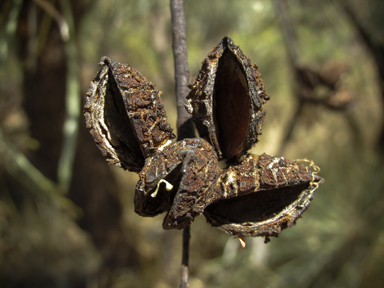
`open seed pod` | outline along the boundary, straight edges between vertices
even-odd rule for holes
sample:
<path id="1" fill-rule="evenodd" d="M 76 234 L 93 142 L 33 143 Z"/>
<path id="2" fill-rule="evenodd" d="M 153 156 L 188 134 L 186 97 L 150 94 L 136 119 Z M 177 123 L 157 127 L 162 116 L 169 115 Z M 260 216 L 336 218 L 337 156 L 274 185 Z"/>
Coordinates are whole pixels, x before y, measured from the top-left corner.
<path id="1" fill-rule="evenodd" d="M 247 236 L 279 236 L 282 230 L 292 226 L 301 215 L 309 206 L 314 192 L 322 180 L 305 165 L 279 157 L 274 157 L 264 154 L 260 156 L 254 155 L 248 155 L 240 164 L 223 169 L 218 167 L 218 158 L 212 146 L 202 139 L 187 139 L 165 147 L 163 151 L 154 157 L 147 159 L 136 188 L 135 205 L 135 212 L 142 216 L 153 216 L 167 212 L 163 224 L 163 229 L 181 229 L 190 224 L 198 216 L 204 213 L 208 222 L 229 234 L 242 237 Z"/>
<path id="2" fill-rule="evenodd" d="M 186 109 L 192 116 L 197 129 L 201 137 L 208 141 L 215 149 L 220 159 L 227 159 L 231 162 L 236 162 L 258 141 L 257 136 L 261 134 L 262 125 L 265 115 L 262 105 L 270 98 L 265 94 L 263 82 L 257 69 L 257 64 L 252 65 L 250 59 L 246 57 L 239 47 L 235 46 L 233 42 L 229 37 L 225 37 L 203 62 L 199 74 L 189 86 L 191 91 L 187 98 Z"/>
<path id="3" fill-rule="evenodd" d="M 297 162 L 288 160 L 282 157 L 273 157 L 262 153 L 262 155 L 249 155 L 238 165 L 225 169 L 207 197 L 208 201 L 204 199 L 201 200 L 208 204 L 204 211 L 207 221 L 228 234 L 242 237 L 247 236 L 279 236 L 283 229 L 291 227 L 301 215 L 309 206 L 315 190 L 324 180 L 316 175 L 317 169 L 310 171 L 309 167 Z"/>
<path id="4" fill-rule="evenodd" d="M 308 167 L 302 164 L 279 157 L 265 155 L 245 155 L 260 135 L 265 112 L 262 106 L 268 99 L 256 65 L 251 65 L 250 61 L 228 36 L 203 61 L 203 67 L 192 85 L 186 106 L 187 110 L 192 114 L 201 138 L 185 139 L 172 144 L 171 139 L 175 138 L 168 123 L 160 95 L 152 83 L 128 65 L 114 62 L 105 56 L 100 61 L 101 68 L 92 82 L 87 94 L 84 113 L 87 125 L 98 147 L 110 163 L 138 173 L 140 178 L 136 186 L 135 197 L 135 212 L 142 216 L 154 216 L 166 212 L 163 229 L 181 229 L 191 224 L 197 216 L 204 214 L 208 222 L 229 234 L 239 236 L 279 236 L 282 230 L 293 225 L 309 206 L 314 192 L 324 180 L 316 175 L 318 168 L 312 164 Z M 222 170 L 218 165 L 220 159 L 227 159 L 228 167 Z"/>
<path id="5" fill-rule="evenodd" d="M 135 200 L 135 212 L 142 216 L 154 216 L 167 211 L 163 226 L 164 229 L 180 229 L 190 224 L 196 216 L 203 213 L 204 206 L 197 212 L 193 211 L 196 198 L 200 195 L 205 195 L 216 181 L 219 175 L 218 161 L 216 153 L 211 145 L 201 138 L 192 138 L 183 140 L 165 147 L 162 151 L 153 157 L 146 159 L 145 166 L 139 174 L 140 179 L 136 187 Z"/>
<path id="6" fill-rule="evenodd" d="M 102 57 L 100 63 L 101 69 L 93 80 L 87 93 L 84 109 L 84 113 L 87 128 L 89 128 L 96 144 L 106 158 L 108 162 L 128 170 L 138 172 L 142 169 L 146 157 L 154 155 L 157 150 L 170 143 L 170 139 L 176 138 L 167 122 L 166 113 L 160 97 L 161 92 L 155 89 L 154 85 L 138 72 L 126 64 L 117 63 L 106 57 Z"/>

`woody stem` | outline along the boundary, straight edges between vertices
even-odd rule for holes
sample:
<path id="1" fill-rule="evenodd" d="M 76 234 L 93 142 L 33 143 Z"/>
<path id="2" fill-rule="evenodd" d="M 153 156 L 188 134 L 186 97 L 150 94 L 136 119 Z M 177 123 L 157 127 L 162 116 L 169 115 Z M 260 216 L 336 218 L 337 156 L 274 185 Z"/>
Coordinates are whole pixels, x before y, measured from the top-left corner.
<path id="1" fill-rule="evenodd" d="M 184 5 L 183 0 L 170 0 L 172 21 L 173 41 L 173 48 L 175 68 L 176 95 L 177 103 L 177 111 L 178 115 L 177 120 L 177 126 L 178 140 L 181 140 L 185 138 L 194 138 L 194 128 L 191 116 L 189 115 L 184 106 L 188 92 L 189 73 L 188 62 L 188 57 L 186 39 L 186 27 L 184 11 Z M 188 267 L 189 253 L 190 226 L 186 226 L 183 231 L 183 244 L 180 288 L 184 288 L 188 287 L 188 281 L 189 271 Z"/>

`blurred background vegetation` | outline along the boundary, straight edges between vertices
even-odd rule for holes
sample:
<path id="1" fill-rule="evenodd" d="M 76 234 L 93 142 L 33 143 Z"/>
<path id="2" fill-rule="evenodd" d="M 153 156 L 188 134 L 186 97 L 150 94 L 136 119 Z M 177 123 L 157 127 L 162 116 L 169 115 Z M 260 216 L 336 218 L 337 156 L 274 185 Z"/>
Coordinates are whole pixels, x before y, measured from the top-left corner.
<path id="1" fill-rule="evenodd" d="M 79 104 L 97 70 L 100 57 L 106 55 L 118 62 L 128 63 L 156 84 L 162 95 L 171 125 L 175 127 L 176 116 L 170 11 L 168 0 L 111 1 L 72 0 L 1 0 L 0 6 L 0 287 L 101 287 L 178 287 L 181 258 L 181 231 L 162 231 L 162 218 L 141 218 L 133 212 L 133 198 L 137 175 L 106 164 L 85 127 Z M 191 78 L 198 73 L 202 61 L 223 36 L 229 35 L 251 60 L 258 63 L 270 100 L 266 107 L 267 115 L 260 141 L 252 152 L 283 156 L 291 159 L 306 158 L 314 160 L 326 181 L 318 190 L 311 207 L 293 229 L 289 229 L 265 246 L 262 239 L 246 239 L 247 247 L 239 250 L 239 241 L 206 224 L 203 216 L 193 223 L 190 253 L 190 287 L 384 287 L 384 281 L 384 166 L 383 162 L 384 142 L 384 2 L 380 0 L 319 1 L 249 0 L 185 0 Z"/>

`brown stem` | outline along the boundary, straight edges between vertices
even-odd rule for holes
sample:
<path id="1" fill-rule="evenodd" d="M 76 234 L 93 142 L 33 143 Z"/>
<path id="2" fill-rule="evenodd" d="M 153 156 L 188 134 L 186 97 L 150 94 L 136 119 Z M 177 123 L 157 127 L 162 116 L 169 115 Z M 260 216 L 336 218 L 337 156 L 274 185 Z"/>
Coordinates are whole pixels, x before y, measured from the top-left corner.
<path id="1" fill-rule="evenodd" d="M 184 228 L 183 233 L 183 251 L 182 256 L 181 275 L 180 288 L 184 288 L 188 287 L 188 280 L 189 270 L 188 266 L 189 258 L 189 250 L 190 230 L 190 226 L 188 226 Z"/>
<path id="2" fill-rule="evenodd" d="M 186 27 L 184 11 L 184 5 L 183 0 L 170 0 L 171 9 L 173 40 L 173 48 L 175 68 L 176 91 L 178 119 L 177 120 L 177 124 L 178 140 L 195 137 L 194 132 L 194 128 L 190 114 L 189 115 L 184 106 L 188 92 L 189 73 L 188 62 L 188 57 L 186 39 Z M 182 256 L 181 275 L 180 288 L 184 288 L 188 287 L 188 281 L 189 271 L 188 267 L 189 251 L 190 225 L 183 229 L 183 249 Z"/>
<path id="3" fill-rule="evenodd" d="M 187 86 L 189 82 L 189 78 L 188 57 L 186 39 L 186 29 L 183 0 L 171 0 L 171 13 L 172 19 L 173 41 L 173 48 L 175 68 L 176 91 L 178 119 L 177 120 L 178 140 L 185 138 L 194 138 L 194 129 L 191 116 L 184 107 L 184 104 L 189 90 Z"/>
<path id="4" fill-rule="evenodd" d="M 286 14 L 287 13 L 284 1 L 282 0 L 275 0 L 274 2 L 277 15 L 280 21 L 284 39 L 285 41 L 286 48 L 288 52 L 288 57 L 290 62 L 293 67 L 297 67 L 299 65 L 298 61 L 297 40 L 296 36 L 294 32 L 290 21 Z"/>
<path id="5" fill-rule="evenodd" d="M 376 65 L 378 80 L 379 87 L 382 99 L 383 103 L 384 101 L 384 49 L 384 45 L 379 41 L 375 41 L 375 40 L 364 25 L 363 26 L 363 21 L 359 19 L 357 13 L 352 9 L 351 5 L 345 5 L 344 10 L 349 18 L 366 47 L 371 52 L 373 57 L 375 61 L 374 62 Z M 377 146 L 379 152 L 384 157 L 384 125 L 383 125 L 378 141 Z M 381 106 L 384 107 L 384 105 Z M 384 115 L 384 113 L 381 114 Z"/>

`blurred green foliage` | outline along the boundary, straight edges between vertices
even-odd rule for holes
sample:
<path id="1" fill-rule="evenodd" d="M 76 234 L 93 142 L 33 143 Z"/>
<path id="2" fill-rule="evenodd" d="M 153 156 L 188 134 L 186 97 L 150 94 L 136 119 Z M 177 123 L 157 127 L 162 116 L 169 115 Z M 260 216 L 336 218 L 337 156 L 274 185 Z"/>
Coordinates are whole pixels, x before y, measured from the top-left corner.
<path id="1" fill-rule="evenodd" d="M 345 111 L 333 111 L 321 105 L 306 105 L 302 115 L 296 122 L 289 142 L 281 148 L 282 138 L 297 104 L 294 94 L 296 84 L 274 1 L 262 0 L 225 1 L 185 0 L 187 24 L 190 74 L 196 75 L 204 58 L 225 35 L 229 35 L 251 60 L 259 65 L 267 92 L 271 99 L 266 107 L 267 115 L 260 141 L 251 152 L 277 154 L 291 159 L 304 158 L 313 159 L 321 169 L 320 175 L 327 181 L 318 190 L 311 206 L 294 228 L 284 231 L 281 236 L 264 246 L 261 239 L 246 239 L 247 247 L 240 250 L 238 241 L 206 224 L 202 216 L 193 223 L 190 253 L 190 288 L 222 287 L 384 287 L 384 220 L 382 216 L 384 209 L 384 166 L 381 155 L 375 148 L 382 127 L 383 105 L 375 62 L 343 10 L 343 4 L 357 9 L 360 18 L 373 34 L 376 41 L 383 43 L 383 9 L 376 8 L 380 1 L 372 1 L 364 5 L 358 1 L 287 1 L 286 11 L 297 37 L 297 49 L 299 64 L 321 69 L 335 62 L 347 67 L 340 78 L 340 89 L 349 93 L 354 99 Z M 100 255 L 87 232 L 79 228 L 76 221 L 82 214 L 52 182 L 54 193 L 47 196 L 40 181 L 31 186 L 31 168 L 14 165 L 17 155 L 28 154 L 37 144 L 28 135 L 28 121 L 21 107 L 23 72 L 26 64 L 20 61 L 17 54 L 18 44 L 13 27 L 17 24 L 17 6 L 6 0 L 2 5 L 1 20 L 0 115 L 1 141 L 0 152 L 0 287 L 72 287 L 68 279 L 85 279 L 86 287 L 174 287 L 178 284 L 181 256 L 181 232 L 161 230 L 162 217 L 151 219 L 138 217 L 133 210 L 133 195 L 137 175 L 111 166 L 118 185 L 117 197 L 124 208 L 121 223 L 131 233 L 125 235 L 138 253 L 138 267 L 112 268 L 99 276 Z M 171 26 L 169 0 L 112 1 L 94 1 L 79 23 L 77 36 L 80 59 L 82 92 L 86 90 L 97 70 L 100 57 L 106 55 L 119 62 L 128 63 L 156 84 L 162 95 L 171 125 L 175 127 L 176 118 Z M 30 280 L 29 285 L 17 282 L 17 278 Z M 109 278 L 106 285 L 99 279 Z"/>

